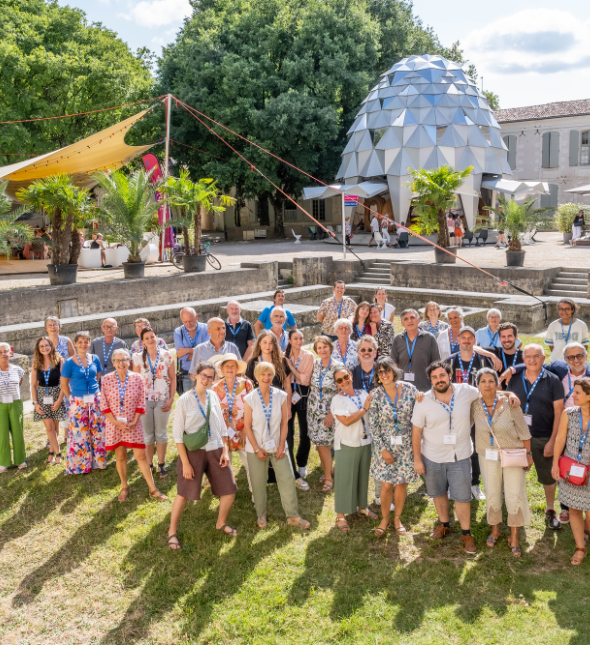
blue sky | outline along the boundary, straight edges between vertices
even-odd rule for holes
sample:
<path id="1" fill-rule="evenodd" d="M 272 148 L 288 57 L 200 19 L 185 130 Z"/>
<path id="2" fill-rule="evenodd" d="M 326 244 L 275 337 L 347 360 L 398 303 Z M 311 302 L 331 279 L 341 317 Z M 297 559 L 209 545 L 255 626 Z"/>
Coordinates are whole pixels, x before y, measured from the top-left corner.
<path id="1" fill-rule="evenodd" d="M 414 9 L 425 25 L 432 26 L 445 46 L 460 40 L 470 60 L 475 63 L 483 80 L 483 87 L 499 94 L 502 108 L 566 100 L 590 98 L 590 2 L 586 0 L 564 0 L 563 4 L 542 0 L 496 0 L 485 2 L 468 0 L 414 0 Z M 90 21 L 100 22 L 117 33 L 134 49 L 145 45 L 160 55 L 162 45 L 172 42 L 185 17 L 192 13 L 188 0 L 59 0 L 60 4 L 78 7 L 86 12 Z"/>

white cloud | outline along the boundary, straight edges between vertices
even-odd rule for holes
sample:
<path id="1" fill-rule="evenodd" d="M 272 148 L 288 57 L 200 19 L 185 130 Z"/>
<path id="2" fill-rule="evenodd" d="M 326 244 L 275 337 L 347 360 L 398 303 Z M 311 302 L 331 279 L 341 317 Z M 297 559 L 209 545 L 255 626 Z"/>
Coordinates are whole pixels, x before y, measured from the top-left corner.
<path id="1" fill-rule="evenodd" d="M 192 14 L 192 8 L 188 0 L 143 0 L 133 7 L 128 18 L 145 27 L 157 27 L 179 22 Z"/>

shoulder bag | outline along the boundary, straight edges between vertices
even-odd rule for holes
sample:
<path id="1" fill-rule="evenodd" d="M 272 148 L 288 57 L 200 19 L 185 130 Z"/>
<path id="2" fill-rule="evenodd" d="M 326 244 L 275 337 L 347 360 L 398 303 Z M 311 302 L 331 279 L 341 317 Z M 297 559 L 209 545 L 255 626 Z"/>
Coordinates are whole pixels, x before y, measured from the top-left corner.
<path id="1" fill-rule="evenodd" d="M 209 423 L 211 407 L 211 400 L 209 394 L 207 394 L 207 410 L 205 423 L 194 433 L 183 433 L 183 442 L 187 450 L 194 451 L 201 449 L 209 442 Z"/>
<path id="2" fill-rule="evenodd" d="M 493 432 L 491 422 L 489 425 L 491 434 L 498 446 L 500 454 L 501 468 L 516 467 L 528 468 L 527 452 L 526 448 L 512 449 L 502 449 Z"/>
<path id="3" fill-rule="evenodd" d="M 560 478 L 564 480 L 564 482 L 577 486 L 586 486 L 590 477 L 590 465 L 584 465 L 580 462 L 579 462 L 562 454 L 558 462 L 560 474 Z M 572 474 L 572 469 L 574 470 Z"/>

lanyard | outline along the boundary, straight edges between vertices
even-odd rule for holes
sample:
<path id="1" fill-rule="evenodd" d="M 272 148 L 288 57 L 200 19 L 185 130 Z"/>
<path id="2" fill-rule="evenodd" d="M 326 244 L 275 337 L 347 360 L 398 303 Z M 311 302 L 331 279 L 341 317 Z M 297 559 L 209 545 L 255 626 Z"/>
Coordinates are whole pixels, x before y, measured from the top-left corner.
<path id="1" fill-rule="evenodd" d="M 489 411 L 484 400 L 482 398 L 482 404 L 486 415 L 488 419 L 488 422 L 491 430 L 492 422 L 493 414 L 494 414 L 498 399 L 497 393 L 494 402 L 491 413 Z M 492 445 L 493 447 L 494 443 L 493 435 L 491 435 L 491 447 Z"/>
<path id="2" fill-rule="evenodd" d="M 498 339 L 499 333 L 498 331 L 493 334 L 492 333 L 488 325 L 486 328 L 488 335 L 490 339 L 490 346 L 492 347 L 496 346 L 496 344 Z"/>
<path id="3" fill-rule="evenodd" d="M 344 392 L 341 393 L 351 400 L 357 406 L 359 411 L 363 409 L 363 405 L 359 394 L 355 393 L 354 398 L 348 394 Z M 366 426 L 364 416 L 361 419 L 363 427 L 363 434 L 362 438 L 365 439 L 367 438 Z"/>
<path id="4" fill-rule="evenodd" d="M 358 325 L 355 324 L 355 326 L 359 340 L 362 337 L 363 333 L 360 329 Z"/>
<path id="5" fill-rule="evenodd" d="M 437 332 L 439 327 L 440 321 L 441 320 L 437 320 L 437 322 L 435 326 L 433 328 L 431 323 L 429 319 L 428 323 L 429 329 L 429 333 L 433 334 Z"/>
<path id="6" fill-rule="evenodd" d="M 258 393 L 260 398 L 264 413 L 267 423 L 268 433 L 270 437 L 271 431 L 270 424 L 272 412 L 272 386 L 270 389 L 269 403 L 268 407 L 265 405 L 262 394 L 258 388 Z"/>
<path id="7" fill-rule="evenodd" d="M 468 383 L 475 356 L 475 352 L 473 352 L 472 357 L 467 370 L 464 370 L 464 366 L 461 357 L 460 352 L 458 355 L 458 359 L 460 367 L 462 374 L 462 383 Z"/>
<path id="8" fill-rule="evenodd" d="M 331 365 L 332 359 L 331 357 L 329 363 L 324 372 L 323 370 L 321 362 L 320 361 L 319 378 L 319 388 L 320 400 L 322 400 L 323 394 L 322 395 L 323 385 L 323 379 L 327 374 Z"/>
<path id="9" fill-rule="evenodd" d="M 560 321 L 562 332 L 562 337 L 565 337 L 563 341 L 567 344 L 568 343 L 572 327 L 574 320 L 573 316 L 572 318 L 568 329 L 567 337 L 565 334 L 563 326 L 563 323 Z"/>
<path id="10" fill-rule="evenodd" d="M 106 348 L 106 344 L 104 336 L 102 340 L 103 350 L 104 366 L 104 370 L 106 373 L 107 367 L 107 363 L 109 359 L 114 346 L 114 338 L 112 342 L 111 342 L 109 350 L 107 355 Z"/>
<path id="11" fill-rule="evenodd" d="M 370 386 L 373 380 L 373 377 L 375 368 L 375 364 L 373 364 L 373 366 L 369 376 L 368 379 L 365 380 L 366 373 L 364 371 L 361 365 L 361 379 L 363 387 L 364 390 L 368 393 L 370 390 Z"/>
<path id="12" fill-rule="evenodd" d="M 288 335 L 286 331 L 282 331 L 281 337 L 279 341 L 280 349 L 284 352 L 288 343 Z"/>
<path id="13" fill-rule="evenodd" d="M 157 354 L 155 362 L 155 363 L 152 367 L 152 362 L 150 357 L 149 352 L 147 352 L 147 356 L 149 363 L 150 370 L 152 374 L 152 380 L 153 382 L 152 387 L 154 387 L 156 379 L 156 373 L 159 361 L 160 352 L 160 348 L 158 346 L 157 350 Z"/>
<path id="14" fill-rule="evenodd" d="M 51 366 L 50 369 L 46 371 L 42 369 L 46 386 L 46 393 L 48 396 L 49 392 L 49 385 L 48 387 L 50 372 L 51 374 Z"/>
<path id="15" fill-rule="evenodd" d="M 120 410 L 122 413 L 124 402 L 124 398 L 128 383 L 129 379 L 129 371 L 127 371 L 125 382 L 124 386 L 122 387 L 118 372 L 115 370 L 120 397 Z"/>
<path id="16" fill-rule="evenodd" d="M 344 300 L 344 296 L 343 296 L 340 302 L 340 304 L 338 310 L 338 320 L 340 317 L 342 308 Z M 337 306 L 338 303 L 335 296 L 334 299 Z"/>
<path id="17" fill-rule="evenodd" d="M 505 353 L 503 347 L 502 349 L 502 356 L 504 368 L 504 370 L 507 370 L 507 365 Z M 518 349 L 516 349 L 513 360 L 512 365 L 513 366 L 515 365 L 517 360 L 518 354 Z"/>
<path id="18" fill-rule="evenodd" d="M 573 392 L 575 385 L 572 385 L 571 380 L 571 375 L 570 377 L 571 372 L 568 372 L 568 384 L 569 390 L 565 398 L 565 402 L 566 401 L 569 399 Z"/>
<path id="19" fill-rule="evenodd" d="M 583 446 L 588 435 L 590 428 L 590 419 L 586 428 L 586 431 L 583 436 L 581 434 L 579 446 L 578 457 L 577 462 L 581 462 Z M 582 414 L 580 410 L 579 414 L 580 432 L 583 433 L 583 423 Z"/>
<path id="20" fill-rule="evenodd" d="M 229 330 L 232 334 L 235 342 L 237 335 L 239 332 L 243 323 L 243 321 L 242 321 L 238 324 L 237 325 L 237 329 L 234 331 L 232 324 L 228 322 L 227 326 Z"/>
<path id="21" fill-rule="evenodd" d="M 449 431 L 452 430 L 452 415 L 454 407 L 454 391 L 453 389 L 453 394 L 449 405 L 447 405 L 441 401 L 437 399 L 436 399 L 438 403 L 442 406 L 445 411 L 449 413 L 450 417 L 449 420 Z"/>
<path id="22" fill-rule="evenodd" d="M 348 355 L 349 350 L 350 342 L 348 339 L 345 353 L 346 354 L 342 355 L 340 343 L 341 342 L 337 341 L 338 351 L 339 355 L 342 359 L 344 364 L 346 364 L 346 360 Z"/>
<path id="23" fill-rule="evenodd" d="M 205 421 L 206 423 L 207 421 L 207 417 L 205 411 L 204 411 L 199 398 L 197 394 L 196 393 L 196 389 L 195 391 L 194 387 L 192 391 L 197 402 L 200 411 Z M 210 392 L 206 391 L 207 405 L 208 407 L 209 403 L 209 393 Z M 211 427 L 209 424 L 208 433 L 210 439 L 211 437 Z"/>
<path id="24" fill-rule="evenodd" d="M 449 327 L 449 328 L 450 350 L 451 354 L 456 352 L 455 351 L 458 343 L 458 338 L 453 344 L 453 337 L 452 328 Z"/>
<path id="25" fill-rule="evenodd" d="M 386 305 L 387 303 L 383 305 L 382 315 L 382 319 L 386 319 L 386 310 L 385 312 Z"/>
<path id="26" fill-rule="evenodd" d="M 189 344 L 190 348 L 194 348 L 195 347 L 198 335 L 198 325 L 195 330 L 195 334 L 194 339 L 190 339 L 190 335 L 184 326 L 182 328 L 182 334 L 184 342 Z M 188 337 L 188 340 L 185 339 L 185 336 Z"/>
<path id="27" fill-rule="evenodd" d="M 398 431 L 398 412 L 397 408 L 398 396 L 399 392 L 396 386 L 396 393 L 394 402 L 392 403 L 391 399 L 388 394 L 383 387 L 383 390 L 388 401 L 391 406 L 392 406 L 394 415 L 394 428 L 396 435 Z"/>
<path id="28" fill-rule="evenodd" d="M 405 334 L 405 340 L 408 353 L 409 357 L 409 370 L 411 373 L 412 363 L 412 358 L 418 336 L 418 333 L 416 336 L 413 341 L 411 351 L 410 349 L 407 331 Z"/>
<path id="29" fill-rule="evenodd" d="M 533 384 L 529 392 L 527 388 L 525 376 L 525 371 L 522 372 L 522 379 L 524 390 L 525 390 L 526 398 L 525 414 L 528 414 L 530 398 L 537 384 L 543 375 L 544 373 L 544 368 L 542 368 L 541 372 Z"/>
<path id="30" fill-rule="evenodd" d="M 89 383 L 88 383 L 90 375 L 90 354 L 86 354 L 87 365 L 85 369 L 82 365 L 82 363 L 78 353 L 77 348 L 75 350 L 78 361 L 79 361 L 81 370 L 84 372 L 87 383 L 87 389 L 89 394 L 89 388 Z"/>
<path id="31" fill-rule="evenodd" d="M 295 371 L 297 371 L 301 360 L 301 356 L 300 356 L 297 361 L 295 365 Z M 297 391 L 297 385 L 296 377 L 294 377 L 294 386 L 293 388 L 296 393 Z"/>
<path id="32" fill-rule="evenodd" d="M 224 380 L 224 386 L 228 403 L 229 409 L 229 421 L 231 425 L 232 419 L 232 412 L 238 381 L 237 377 L 235 380 L 232 394 L 230 399 L 228 387 L 226 382 Z"/>

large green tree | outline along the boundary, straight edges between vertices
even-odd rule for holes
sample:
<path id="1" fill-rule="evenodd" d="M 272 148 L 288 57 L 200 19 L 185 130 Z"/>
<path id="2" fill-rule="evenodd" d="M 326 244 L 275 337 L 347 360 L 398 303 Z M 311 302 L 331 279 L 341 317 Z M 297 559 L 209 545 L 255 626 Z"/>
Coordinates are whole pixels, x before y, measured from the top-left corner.
<path id="1" fill-rule="evenodd" d="M 0 120 L 4 121 L 69 114 L 118 105 L 149 97 L 153 89 L 153 78 L 149 69 L 149 53 L 142 49 L 135 54 L 116 34 L 99 24 L 88 24 L 83 11 L 61 6 L 54 0 L 0 0 Z M 0 126 L 0 153 L 42 153 L 64 146 L 112 124 L 141 108 L 135 107 L 126 109 L 68 118 Z M 27 157 L 0 156 L 0 164 L 13 163 Z"/>

